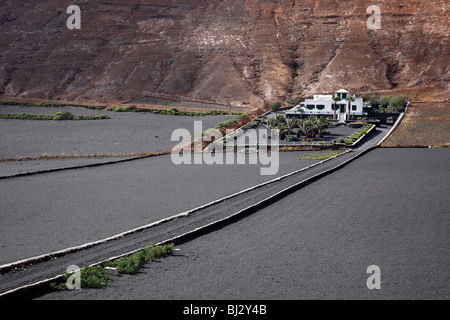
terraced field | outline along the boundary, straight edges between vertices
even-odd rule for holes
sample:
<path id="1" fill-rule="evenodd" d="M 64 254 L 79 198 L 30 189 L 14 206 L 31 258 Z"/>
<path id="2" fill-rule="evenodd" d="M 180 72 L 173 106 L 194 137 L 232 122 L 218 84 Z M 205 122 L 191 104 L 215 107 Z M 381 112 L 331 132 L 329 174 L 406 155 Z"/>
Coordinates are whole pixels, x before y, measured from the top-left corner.
<path id="1" fill-rule="evenodd" d="M 432 104 L 415 104 L 410 106 L 401 124 L 383 144 L 382 147 L 417 147 L 440 146 L 450 146 L 450 104 L 446 103 L 434 103 Z"/>

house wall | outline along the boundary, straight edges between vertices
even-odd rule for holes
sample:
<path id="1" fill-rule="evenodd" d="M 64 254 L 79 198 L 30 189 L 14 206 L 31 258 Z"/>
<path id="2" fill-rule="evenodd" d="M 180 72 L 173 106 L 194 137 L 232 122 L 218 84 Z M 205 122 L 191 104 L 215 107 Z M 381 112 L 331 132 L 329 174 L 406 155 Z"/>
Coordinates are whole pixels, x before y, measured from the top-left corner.
<path id="1" fill-rule="evenodd" d="M 333 109 L 335 101 L 331 99 L 306 99 L 302 106 L 306 107 L 304 114 L 307 115 L 326 115 L 331 116 L 335 114 Z M 358 98 L 350 104 L 353 108 L 355 105 L 356 109 L 352 108 L 349 115 L 359 116 L 363 115 L 363 98 Z M 337 105 L 338 107 L 336 111 L 336 115 L 340 113 L 339 105 L 345 104 L 345 113 L 348 114 L 348 107 L 349 101 L 340 101 Z"/>

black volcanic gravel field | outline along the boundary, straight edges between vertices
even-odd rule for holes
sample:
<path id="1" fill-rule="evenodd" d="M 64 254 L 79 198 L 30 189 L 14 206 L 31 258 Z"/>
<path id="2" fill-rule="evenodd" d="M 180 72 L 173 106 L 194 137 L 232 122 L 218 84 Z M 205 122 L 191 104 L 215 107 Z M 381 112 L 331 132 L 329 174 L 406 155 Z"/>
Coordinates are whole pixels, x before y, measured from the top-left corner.
<path id="1" fill-rule="evenodd" d="M 448 277 L 450 270 L 449 246 L 450 242 L 449 186 L 450 176 L 450 149 L 377 149 L 360 158 L 344 168 L 309 185 L 276 203 L 234 224 L 181 245 L 175 255 L 156 263 L 150 263 L 136 276 L 112 277 L 112 284 L 100 290 L 83 290 L 53 293 L 41 298 L 46 299 L 223 299 L 408 299 L 450 299 Z M 369 290 L 366 285 L 369 275 L 366 268 L 375 264 L 381 269 L 381 290 Z"/>
<path id="2" fill-rule="evenodd" d="M 130 112 L 122 113 L 73 107 L 55 108 L 14 106 L 0 106 L 0 114 L 26 113 L 35 114 L 54 115 L 58 112 L 69 111 L 76 115 L 108 114 L 112 119 L 74 121 L 10 120 L 0 119 L 0 130 L 2 138 L 0 142 L 0 158 L 15 158 L 28 156 L 59 155 L 122 154 L 156 152 L 161 152 L 172 149 L 177 143 L 171 141 L 172 132 L 177 129 L 185 129 L 193 133 L 194 129 L 194 121 L 203 121 L 203 130 L 214 127 L 220 123 L 237 116 L 204 116 L 200 117 L 180 116 L 172 116 L 146 113 L 142 114 Z"/>

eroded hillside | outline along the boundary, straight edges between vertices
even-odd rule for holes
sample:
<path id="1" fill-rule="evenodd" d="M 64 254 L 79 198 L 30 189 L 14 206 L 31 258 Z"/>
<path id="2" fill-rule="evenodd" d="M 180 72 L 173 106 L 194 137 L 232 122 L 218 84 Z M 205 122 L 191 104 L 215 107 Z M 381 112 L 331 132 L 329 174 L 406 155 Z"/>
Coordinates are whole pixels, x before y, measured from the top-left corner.
<path id="1" fill-rule="evenodd" d="M 46 99 L 82 102 L 114 102 L 131 100 L 145 96 L 180 97 L 245 106 L 251 105 L 260 106 L 265 102 L 293 95 L 307 95 L 317 92 L 325 93 L 343 87 L 355 92 L 413 88 L 423 86 L 438 88 L 432 97 L 442 100 L 448 99 L 450 72 L 449 62 L 450 53 L 448 11 L 450 3 L 446 0 L 377 0 L 340 1 L 336 0 L 123 0 L 95 1 L 50 0 L 46 1 L 31 0 L 27 1 L 3 1 L 0 5 L 1 54 L 0 81 L 0 95 L 7 97 Z M 65 10 L 74 3 L 81 8 L 81 30 L 69 30 L 65 24 L 69 16 Z M 377 5 L 381 10 L 381 30 L 371 30 L 366 26 L 370 15 L 366 10 L 370 5 Z"/>

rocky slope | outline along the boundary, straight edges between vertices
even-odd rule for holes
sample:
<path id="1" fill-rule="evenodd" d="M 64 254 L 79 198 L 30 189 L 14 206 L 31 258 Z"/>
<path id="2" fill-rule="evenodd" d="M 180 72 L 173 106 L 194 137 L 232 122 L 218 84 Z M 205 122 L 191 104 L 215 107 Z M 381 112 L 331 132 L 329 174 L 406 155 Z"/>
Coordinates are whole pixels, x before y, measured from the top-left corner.
<path id="1" fill-rule="evenodd" d="M 110 102 L 125 101 L 146 96 L 179 97 L 246 106 L 259 106 L 266 102 L 289 96 L 306 96 L 315 93 L 327 93 L 342 87 L 355 92 L 414 88 L 424 86 L 434 88 L 434 98 L 443 100 L 448 99 L 450 73 L 449 60 L 450 54 L 448 0 L 354 0 L 139 0 L 77 1 L 81 11 L 81 30 L 69 30 L 65 23 L 70 16 L 66 11 L 73 0 L 21 1 L 2 1 L 0 5 L 0 62 L 0 95 L 6 97 L 31 98 L 80 102 Z M 381 30 L 372 30 L 367 27 L 367 8 L 375 4 L 381 8 Z"/>

